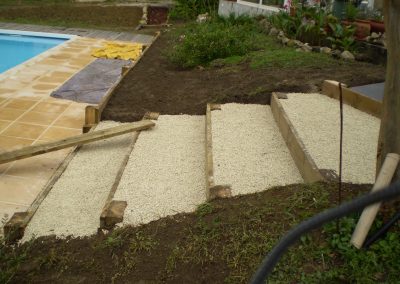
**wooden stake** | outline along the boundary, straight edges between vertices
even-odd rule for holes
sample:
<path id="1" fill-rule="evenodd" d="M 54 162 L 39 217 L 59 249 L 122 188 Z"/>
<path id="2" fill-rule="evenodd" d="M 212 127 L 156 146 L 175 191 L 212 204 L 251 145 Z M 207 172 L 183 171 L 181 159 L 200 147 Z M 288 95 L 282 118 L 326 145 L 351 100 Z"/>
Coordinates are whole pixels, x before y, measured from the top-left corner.
<path id="1" fill-rule="evenodd" d="M 365 208 L 354 231 L 350 242 L 357 248 L 360 249 L 362 246 L 365 240 L 373 222 L 379 210 L 381 203 L 377 203 L 372 205 Z M 389 153 L 386 158 L 376 181 L 371 191 L 374 192 L 382 189 L 389 185 L 392 179 L 400 159 L 400 155 L 393 153 Z"/>

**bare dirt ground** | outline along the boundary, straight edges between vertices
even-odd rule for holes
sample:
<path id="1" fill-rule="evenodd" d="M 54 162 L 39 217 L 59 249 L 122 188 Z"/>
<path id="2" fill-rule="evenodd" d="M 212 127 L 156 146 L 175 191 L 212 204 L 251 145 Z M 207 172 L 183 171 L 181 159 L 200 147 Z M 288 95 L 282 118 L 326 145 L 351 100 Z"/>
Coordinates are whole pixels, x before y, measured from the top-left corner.
<path id="1" fill-rule="evenodd" d="M 179 70 L 166 59 L 165 54 L 172 44 L 168 33 L 164 33 L 153 45 L 143 58 L 125 78 L 116 90 L 103 113 L 103 119 L 108 119 L 120 121 L 132 121 L 139 120 L 146 111 L 155 111 L 164 114 L 205 114 L 205 105 L 209 102 L 227 103 L 232 102 L 269 104 L 271 91 L 290 92 L 314 92 L 319 90 L 323 81 L 328 79 L 340 81 L 351 86 L 355 86 L 384 81 L 385 71 L 383 66 L 357 62 L 346 64 L 339 64 L 328 67 L 320 68 L 299 67 L 295 68 L 251 68 L 247 62 L 229 66 L 218 67 L 198 68 L 190 70 Z"/>

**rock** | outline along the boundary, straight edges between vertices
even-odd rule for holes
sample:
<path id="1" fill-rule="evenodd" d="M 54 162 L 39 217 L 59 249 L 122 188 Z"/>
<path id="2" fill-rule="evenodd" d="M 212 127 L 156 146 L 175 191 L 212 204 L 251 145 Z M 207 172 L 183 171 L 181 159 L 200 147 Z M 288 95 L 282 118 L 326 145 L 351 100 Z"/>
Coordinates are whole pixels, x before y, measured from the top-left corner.
<path id="1" fill-rule="evenodd" d="M 378 33 L 372 32 L 370 36 L 372 39 L 376 39 L 380 38 L 380 35 Z"/>
<path id="2" fill-rule="evenodd" d="M 296 48 L 296 52 L 303 52 L 305 51 L 301 48 Z"/>
<path id="3" fill-rule="evenodd" d="M 281 40 L 282 44 L 286 45 L 290 40 L 286 37 L 285 37 L 281 38 Z"/>
<path id="4" fill-rule="evenodd" d="M 305 44 L 300 48 L 305 52 L 311 52 L 313 48 L 307 44 Z"/>
<path id="5" fill-rule="evenodd" d="M 314 52 L 318 52 L 319 53 L 320 52 L 320 48 L 322 47 L 319 46 L 312 46 L 312 51 Z"/>
<path id="6" fill-rule="evenodd" d="M 331 52 L 332 56 L 332 57 L 337 58 L 337 59 L 341 57 L 341 51 L 339 50 L 334 50 Z"/>
<path id="7" fill-rule="evenodd" d="M 332 50 L 331 48 L 327 47 L 321 47 L 320 50 L 321 53 L 330 54 L 331 54 Z"/>
<path id="8" fill-rule="evenodd" d="M 349 60 L 355 60 L 355 56 L 349 51 L 346 50 L 342 52 L 340 56 L 342 59 Z"/>
<path id="9" fill-rule="evenodd" d="M 199 23 L 203 23 L 209 20 L 209 18 L 210 18 L 208 13 L 203 13 L 205 14 L 199 14 L 197 17 L 196 22 Z"/>
<path id="10" fill-rule="evenodd" d="M 295 41 L 291 39 L 288 39 L 290 40 L 286 43 L 287 45 L 287 46 L 291 47 L 295 46 Z"/>
<path id="11" fill-rule="evenodd" d="M 267 20 L 269 19 L 262 19 L 259 23 L 264 33 L 268 34 L 270 31 L 272 27 L 271 23 Z"/>
<path id="12" fill-rule="evenodd" d="M 304 45 L 301 41 L 297 40 L 295 40 L 293 41 L 296 46 L 298 47 L 302 47 Z"/>
<path id="13" fill-rule="evenodd" d="M 279 32 L 278 31 L 276 28 L 272 27 L 270 30 L 269 34 L 270 36 L 274 36 L 278 35 Z"/>
<path id="14" fill-rule="evenodd" d="M 283 31 L 279 31 L 278 36 L 279 37 L 285 37 L 285 35 Z"/>

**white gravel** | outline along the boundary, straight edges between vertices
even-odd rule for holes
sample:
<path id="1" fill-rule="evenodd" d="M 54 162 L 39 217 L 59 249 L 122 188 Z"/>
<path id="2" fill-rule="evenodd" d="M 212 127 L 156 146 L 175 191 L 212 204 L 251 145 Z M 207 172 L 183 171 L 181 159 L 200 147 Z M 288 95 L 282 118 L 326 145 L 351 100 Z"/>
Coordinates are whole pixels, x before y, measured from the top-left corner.
<path id="1" fill-rule="evenodd" d="M 223 110 L 216 110 L 212 111 L 212 128 L 214 171 L 215 185 L 231 185 L 233 195 L 246 194 L 265 190 L 274 186 L 284 185 L 304 182 L 279 131 L 271 112 L 270 106 L 258 105 L 225 104 L 221 106 Z"/>
<path id="2" fill-rule="evenodd" d="M 59 237 L 65 237 L 69 235 L 76 237 L 95 234 L 99 225 L 99 217 L 113 183 L 118 170 L 132 140 L 132 133 L 131 133 L 84 145 L 70 162 L 67 168 L 52 189 L 39 208 L 26 229 L 24 239 L 22 240 L 28 240 L 34 236 L 42 236 L 55 234 Z M 100 123 L 96 129 L 98 130 L 120 125 L 117 122 L 105 121 Z"/>
<path id="3" fill-rule="evenodd" d="M 288 94 L 288 100 L 280 100 L 285 110 L 310 154 L 320 169 L 331 169 L 339 173 L 340 110 L 339 101 L 319 94 L 294 94 Z M 379 119 L 358 110 L 348 105 L 344 105 L 343 171 L 343 180 L 347 182 L 358 183 L 374 183 L 376 164 L 376 154 L 380 123 Z"/>
<path id="4" fill-rule="evenodd" d="M 113 200 L 127 201 L 127 207 L 125 211 L 123 224 L 136 225 L 156 220 L 162 217 L 182 212 L 190 212 L 195 210 L 197 206 L 205 201 L 205 135 L 204 131 L 205 125 L 205 116 L 174 115 L 176 116 L 161 115 L 153 129 L 142 133 L 139 137 L 126 167 Z"/>

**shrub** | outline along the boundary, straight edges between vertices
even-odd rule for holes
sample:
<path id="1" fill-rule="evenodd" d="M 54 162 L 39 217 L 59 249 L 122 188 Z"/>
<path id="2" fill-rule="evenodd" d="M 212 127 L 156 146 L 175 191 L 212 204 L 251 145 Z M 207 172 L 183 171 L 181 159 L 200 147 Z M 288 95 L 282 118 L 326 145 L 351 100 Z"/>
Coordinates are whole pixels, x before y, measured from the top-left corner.
<path id="1" fill-rule="evenodd" d="M 226 58 L 232 56 L 244 55 L 250 51 L 263 48 L 263 41 L 264 35 L 260 32 L 260 28 L 256 21 L 247 17 L 238 17 L 236 20 L 233 16 L 226 19 L 219 18 L 200 24 L 189 24 L 183 31 L 177 44 L 166 54 L 170 61 L 179 66 L 185 68 L 193 67 L 199 65 L 206 65 L 215 59 Z"/>
<path id="2" fill-rule="evenodd" d="M 170 17 L 174 19 L 178 19 L 187 20 L 194 19 L 200 14 L 207 13 L 212 14 L 216 14 L 218 7 L 219 0 L 176 0 L 176 5 L 170 13 Z"/>

